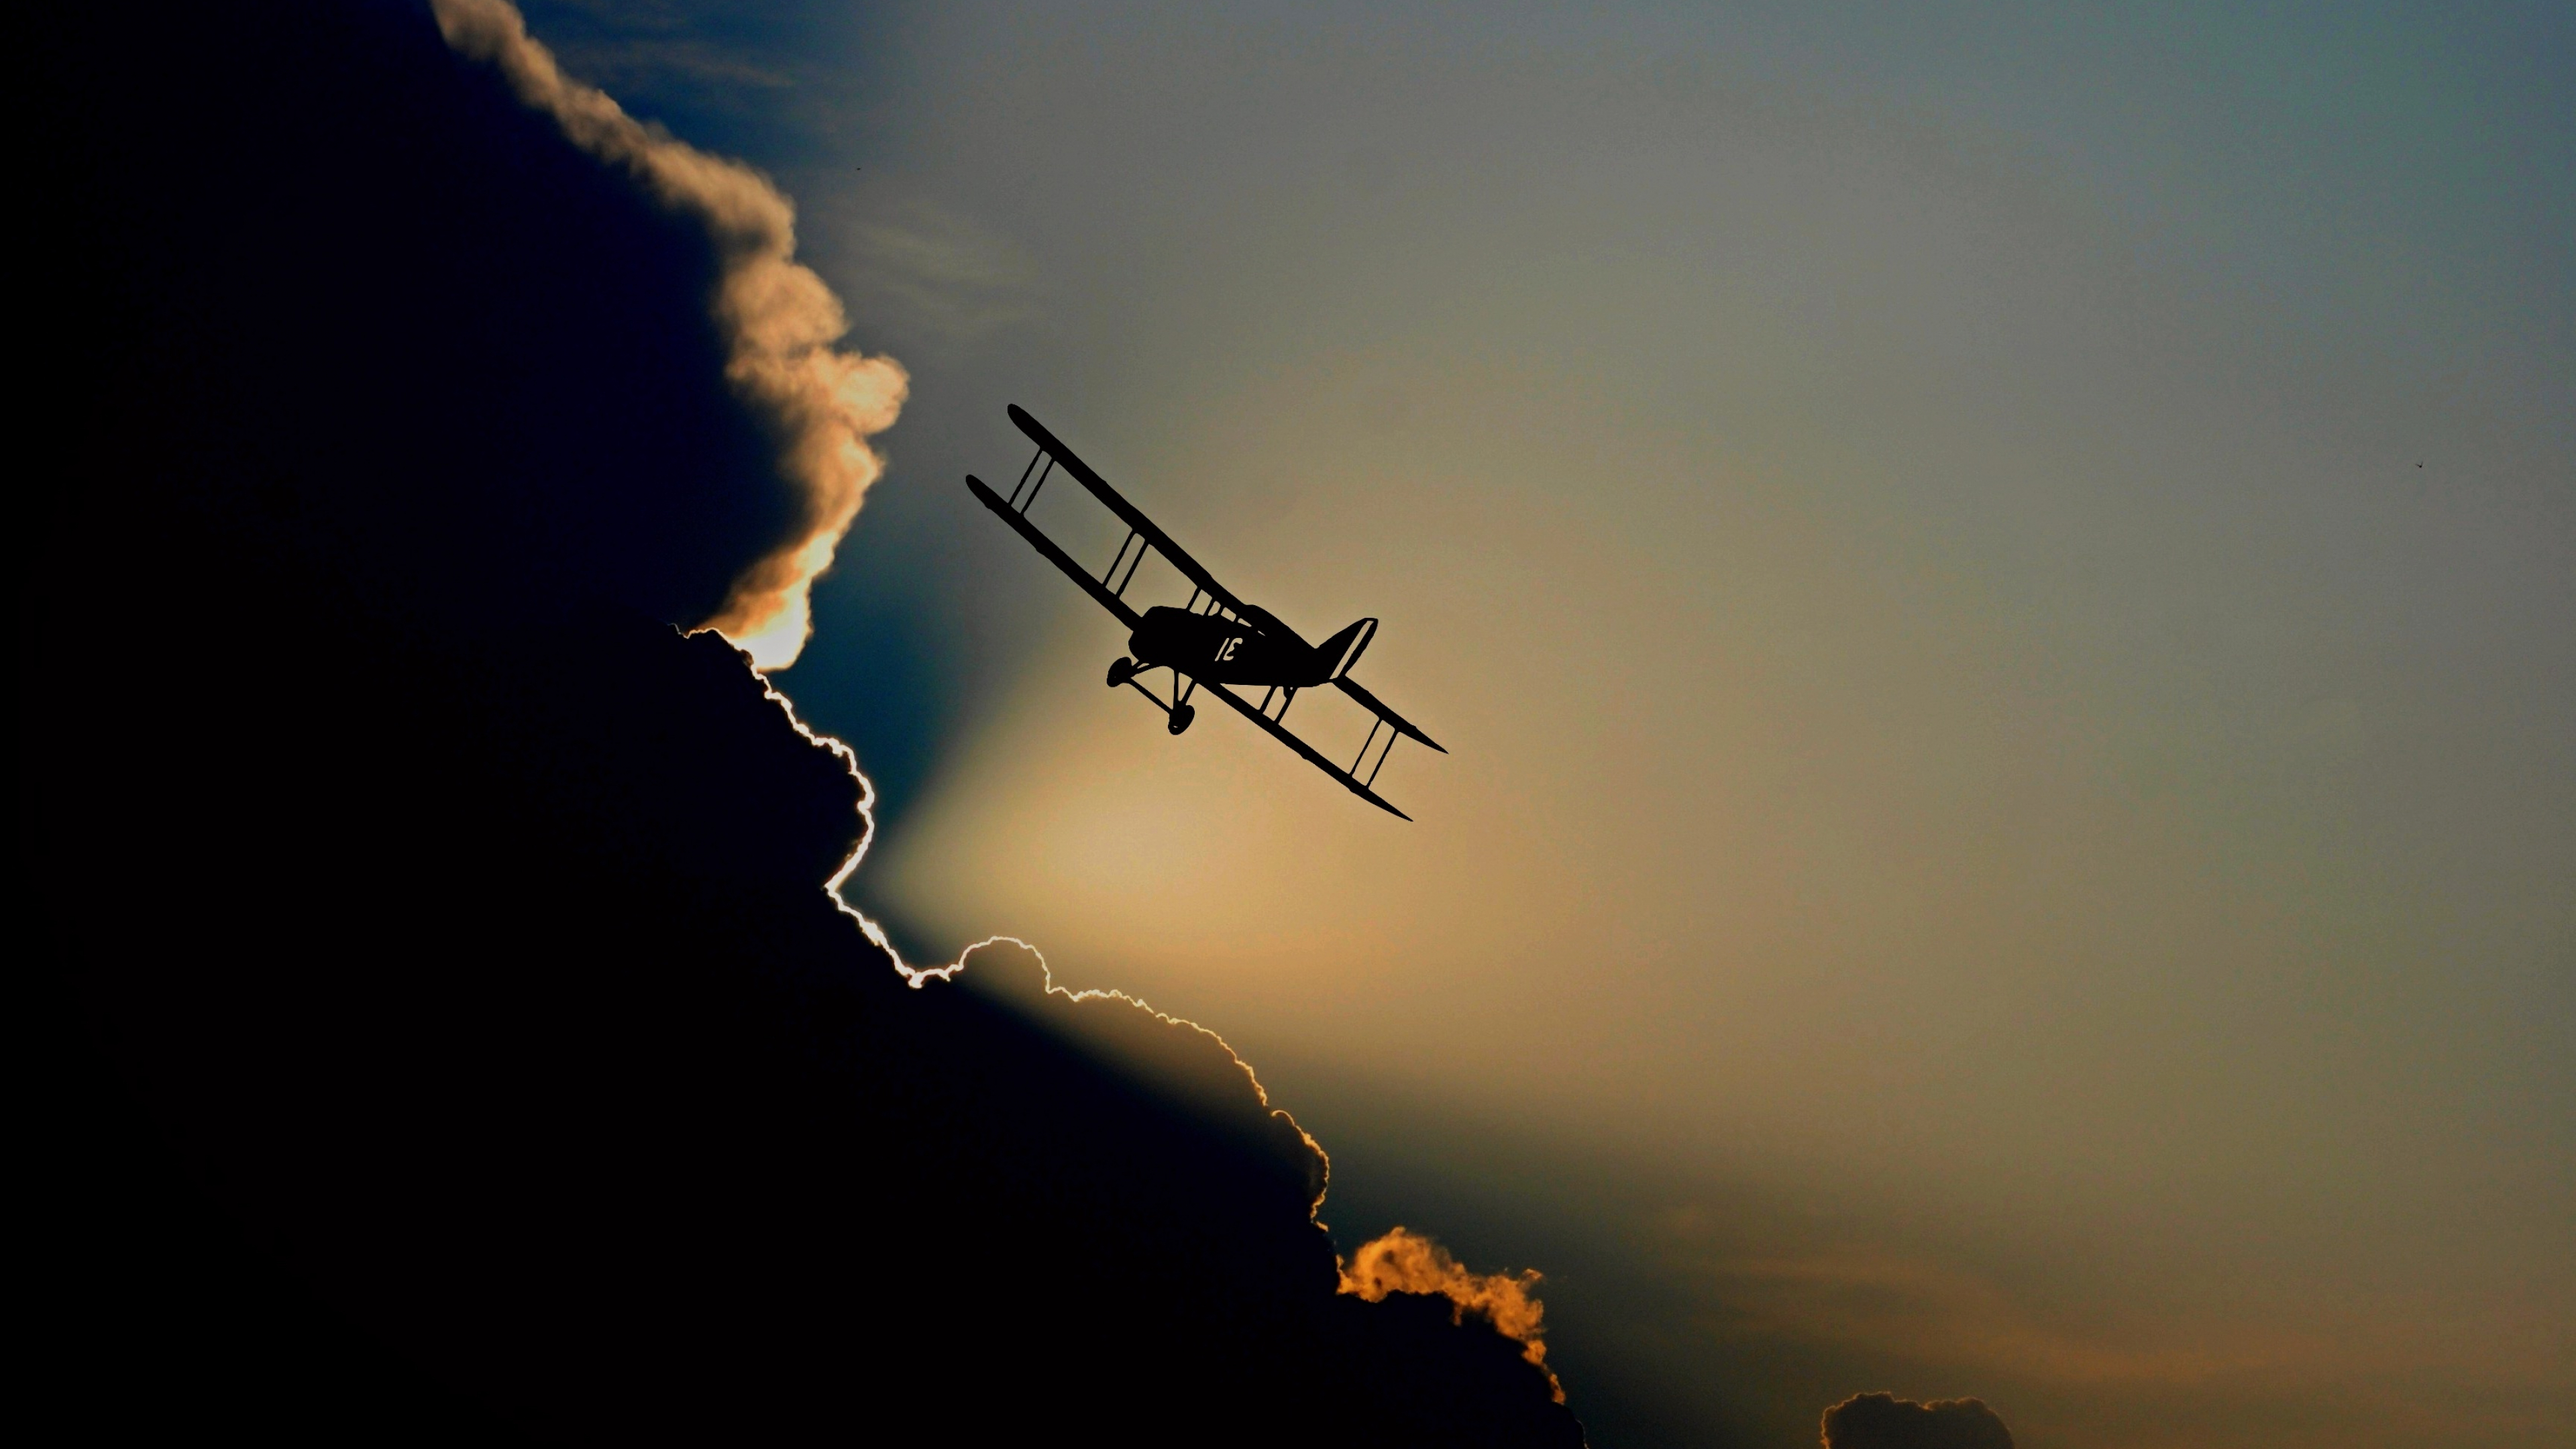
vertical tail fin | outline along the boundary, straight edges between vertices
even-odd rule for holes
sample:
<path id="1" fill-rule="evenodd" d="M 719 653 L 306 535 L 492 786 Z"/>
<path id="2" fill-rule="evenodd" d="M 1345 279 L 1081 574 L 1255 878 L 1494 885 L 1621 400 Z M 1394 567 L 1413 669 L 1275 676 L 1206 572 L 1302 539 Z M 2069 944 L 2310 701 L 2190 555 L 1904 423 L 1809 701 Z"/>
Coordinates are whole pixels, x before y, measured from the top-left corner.
<path id="1" fill-rule="evenodd" d="M 1340 678 L 1354 666 L 1373 638 L 1379 621 L 1374 618 L 1363 618 L 1316 646 L 1314 653 L 1319 683 L 1327 683 Z"/>

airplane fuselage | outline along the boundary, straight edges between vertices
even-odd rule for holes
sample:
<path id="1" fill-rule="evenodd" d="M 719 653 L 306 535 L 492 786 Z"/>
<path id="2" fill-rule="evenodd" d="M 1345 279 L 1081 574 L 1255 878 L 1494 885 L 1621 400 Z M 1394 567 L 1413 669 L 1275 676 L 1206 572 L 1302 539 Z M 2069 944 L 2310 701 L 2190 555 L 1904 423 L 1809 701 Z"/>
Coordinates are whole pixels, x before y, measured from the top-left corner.
<path id="1" fill-rule="evenodd" d="M 1206 683 L 1304 687 L 1326 683 L 1340 657 L 1319 660 L 1320 651 L 1301 642 L 1257 632 L 1247 621 L 1160 605 L 1146 610 L 1128 643 L 1137 662 L 1148 667 L 1166 667 Z"/>

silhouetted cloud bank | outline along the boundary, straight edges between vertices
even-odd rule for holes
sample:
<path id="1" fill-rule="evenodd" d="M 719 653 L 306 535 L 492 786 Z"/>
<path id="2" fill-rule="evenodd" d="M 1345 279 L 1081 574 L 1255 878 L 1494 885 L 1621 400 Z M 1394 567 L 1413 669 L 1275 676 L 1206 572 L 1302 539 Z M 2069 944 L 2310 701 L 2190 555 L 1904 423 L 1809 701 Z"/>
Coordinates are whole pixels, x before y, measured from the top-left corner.
<path id="1" fill-rule="evenodd" d="M 2013 1438 L 2001 1418 L 1978 1399 L 1964 1399 L 1917 1403 L 1884 1392 L 1857 1395 L 1825 1411 L 1822 1422 L 1822 1449 L 2012 1449 Z"/>
<path id="2" fill-rule="evenodd" d="M 861 785 L 720 637 L 674 630 L 727 609 L 760 564 L 811 546 L 817 497 L 775 395 L 744 383 L 742 318 L 716 306 L 746 255 L 631 157 L 575 135 L 564 106 L 530 108 L 527 82 L 449 47 L 426 5 L 310 3 L 178 12 L 135 26 L 98 11 L 45 15 L 40 180 L 63 220 L 60 274 L 37 300 L 50 360 L 35 407 L 61 448 L 41 487 L 21 602 L 20 827 L 35 872 L 21 923 L 72 1019 L 41 1063 L 36 1378 L 106 1436 L 255 1426 L 266 1439 L 755 1443 L 795 1440 L 1577 1446 L 1581 1433 L 1504 1314 L 1463 1312 L 1451 1289 L 1353 1294 L 1314 1211 L 1325 1161 L 1216 1037 L 1116 998 L 1050 994 L 1023 953 L 992 947 L 955 983 L 913 988 L 820 889 L 859 844 Z M 808 314 L 779 358 L 830 343 Z"/>

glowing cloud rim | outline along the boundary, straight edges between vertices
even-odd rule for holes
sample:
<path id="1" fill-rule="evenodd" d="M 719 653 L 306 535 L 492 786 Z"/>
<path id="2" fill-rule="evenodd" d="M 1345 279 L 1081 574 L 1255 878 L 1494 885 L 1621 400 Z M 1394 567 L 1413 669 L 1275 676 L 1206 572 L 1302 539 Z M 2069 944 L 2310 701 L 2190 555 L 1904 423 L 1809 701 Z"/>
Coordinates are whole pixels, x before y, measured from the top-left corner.
<path id="1" fill-rule="evenodd" d="M 781 471 L 800 494 L 795 536 L 741 572 L 717 615 L 702 622 L 745 651 L 763 673 L 793 664 L 811 633 L 810 589 L 832 558 L 884 463 L 865 441 L 893 424 L 908 391 L 908 376 L 894 360 L 836 350 L 850 323 L 841 301 L 812 269 L 794 261 L 794 203 L 767 177 L 741 161 L 709 154 L 627 114 L 607 93 L 567 77 L 509 0 L 430 0 L 444 40 L 460 55 L 495 66 L 522 103 L 553 118 L 575 147 L 630 174 L 665 207 L 703 221 L 716 245 L 720 272 L 710 306 L 728 346 L 727 376 L 737 393 L 765 418 L 779 443 Z"/>

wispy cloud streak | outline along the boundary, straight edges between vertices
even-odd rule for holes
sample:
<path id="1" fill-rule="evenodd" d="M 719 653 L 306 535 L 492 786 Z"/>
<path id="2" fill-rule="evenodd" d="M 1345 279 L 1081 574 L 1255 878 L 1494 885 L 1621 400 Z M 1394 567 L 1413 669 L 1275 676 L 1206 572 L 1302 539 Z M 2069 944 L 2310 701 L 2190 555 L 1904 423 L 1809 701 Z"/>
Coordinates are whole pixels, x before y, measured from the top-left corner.
<path id="1" fill-rule="evenodd" d="M 792 664 L 811 632 L 809 595 L 884 465 L 866 439 L 892 425 L 907 393 L 907 375 L 893 360 L 840 350 L 850 324 L 841 302 L 812 269 L 795 261 L 794 205 L 768 178 L 739 160 L 711 155 L 629 115 L 605 92 L 567 77 L 508 0 L 431 0 L 443 36 L 458 53 L 494 65 L 523 103 L 552 117 L 573 145 L 633 175 L 662 205 L 702 220 L 715 244 L 721 271 L 710 307 L 729 347 L 728 377 L 740 396 L 763 416 L 779 441 L 781 471 L 799 493 L 800 514 L 794 536 L 743 571 L 716 617 L 703 621 L 748 652 L 761 671 Z"/>

